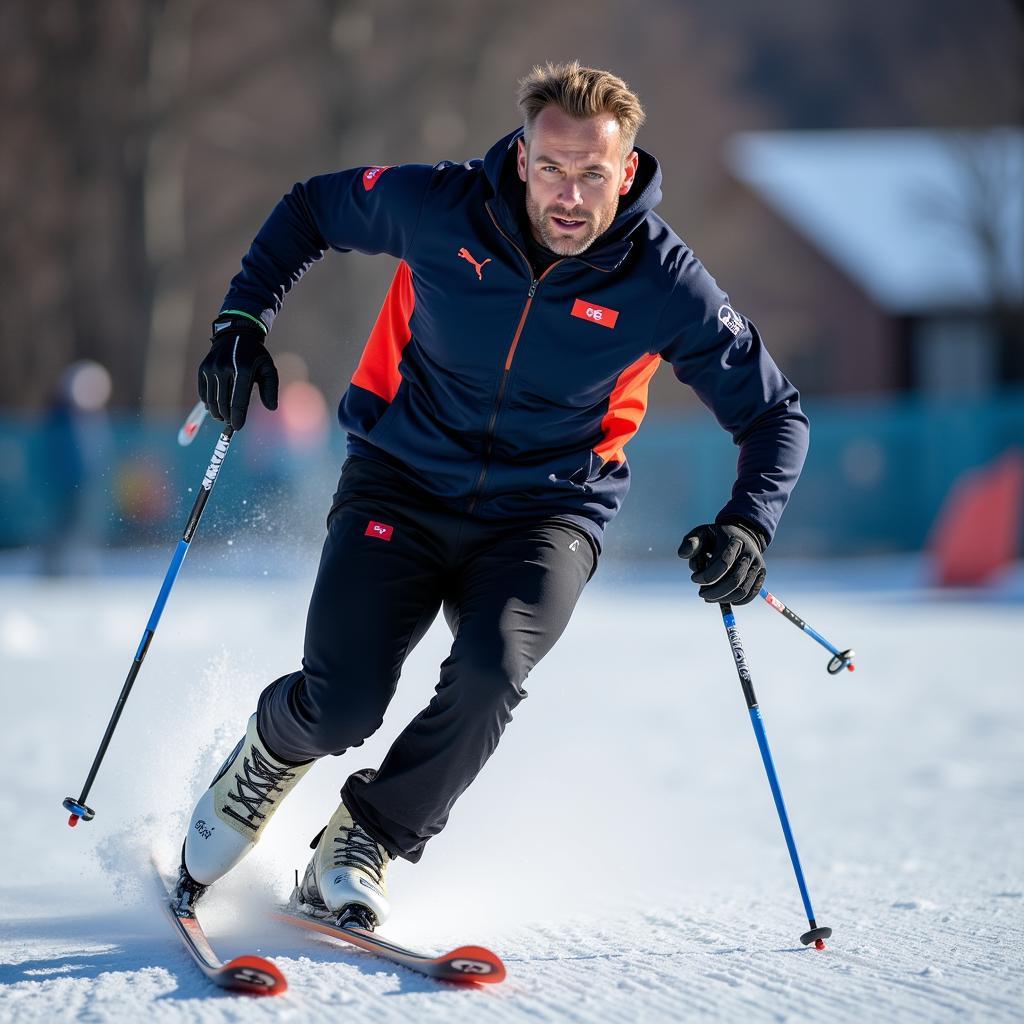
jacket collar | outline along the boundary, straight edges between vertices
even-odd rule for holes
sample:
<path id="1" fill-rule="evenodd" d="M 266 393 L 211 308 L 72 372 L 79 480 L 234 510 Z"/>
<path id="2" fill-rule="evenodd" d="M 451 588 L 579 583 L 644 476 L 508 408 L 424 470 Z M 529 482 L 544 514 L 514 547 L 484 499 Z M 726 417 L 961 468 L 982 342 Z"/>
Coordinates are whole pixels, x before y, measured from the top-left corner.
<path id="1" fill-rule="evenodd" d="M 574 258 L 607 272 L 614 269 L 625 259 L 633 244 L 629 237 L 661 200 L 661 171 L 658 162 L 652 155 L 637 147 L 639 163 L 633 186 L 608 229 L 584 253 Z M 525 186 L 519 177 L 516 165 L 518 140 L 524 135 L 522 126 L 496 142 L 487 153 L 482 164 L 493 194 L 488 204 L 497 226 L 525 252 L 526 246 L 522 234 L 520 214 L 525 205 Z"/>

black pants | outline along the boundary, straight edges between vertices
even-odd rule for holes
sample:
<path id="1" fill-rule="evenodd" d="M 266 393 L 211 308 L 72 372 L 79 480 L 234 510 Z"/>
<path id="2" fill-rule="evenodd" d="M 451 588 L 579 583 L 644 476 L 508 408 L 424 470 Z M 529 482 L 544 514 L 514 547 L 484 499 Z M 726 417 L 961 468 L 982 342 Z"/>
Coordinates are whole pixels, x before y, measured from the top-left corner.
<path id="1" fill-rule="evenodd" d="M 555 516 L 527 523 L 487 522 L 446 509 L 391 468 L 366 460 L 350 459 L 343 468 L 307 618 L 302 670 L 276 680 L 260 696 L 257 721 L 261 738 L 280 759 L 298 763 L 358 746 L 380 726 L 406 658 L 442 608 L 455 638 L 431 703 L 398 735 L 378 771 L 355 772 L 344 785 L 343 798 L 356 820 L 393 855 L 417 861 L 427 840 L 442 830 L 455 803 L 491 755 L 516 706 L 526 695 L 523 680 L 559 638 L 585 585 L 596 567 L 597 550 L 584 530 Z"/>

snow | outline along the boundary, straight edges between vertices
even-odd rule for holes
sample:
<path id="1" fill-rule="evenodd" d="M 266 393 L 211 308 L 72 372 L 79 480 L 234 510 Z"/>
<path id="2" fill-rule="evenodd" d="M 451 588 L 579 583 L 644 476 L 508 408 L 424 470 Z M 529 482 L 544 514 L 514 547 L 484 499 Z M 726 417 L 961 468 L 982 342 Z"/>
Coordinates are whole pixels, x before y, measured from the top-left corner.
<path id="1" fill-rule="evenodd" d="M 150 850 L 171 868 L 193 800 L 242 730 L 261 686 L 296 664 L 310 579 L 203 579 L 196 563 L 184 569 L 91 796 L 97 819 L 69 831 L 60 801 L 78 793 L 159 587 L 159 578 L 52 580 L 0 577 L 2 883 L 0 890 L 0 1021 L 464 1021 L 887 1020 L 1021 1020 L 1024 889 L 1024 705 L 1015 648 L 1023 622 L 1020 599 L 937 594 L 884 580 L 848 587 L 842 564 L 820 574 L 781 571 L 770 583 L 781 598 L 836 643 L 859 651 L 857 672 L 829 678 L 826 653 L 761 602 L 736 612 L 819 922 L 836 931 L 824 953 L 798 944 L 806 922 L 719 616 L 695 598 L 684 572 L 625 572 L 609 563 L 588 590 L 564 638 L 528 680 L 529 694 L 493 758 L 418 865 L 396 864 L 390 882 L 396 909 L 385 933 L 428 951 L 473 941 L 496 949 L 509 967 L 505 985 L 469 990 L 435 982 L 269 920 L 266 911 L 287 893 L 348 772 L 380 761 L 390 739 L 428 699 L 449 640 L 440 622 L 412 656 L 382 730 L 361 748 L 318 764 L 276 817 L 263 843 L 203 904 L 211 940 L 224 957 L 254 951 L 273 957 L 290 981 L 285 996 L 261 1000 L 222 994 L 200 977 L 157 912 L 145 869 Z"/>

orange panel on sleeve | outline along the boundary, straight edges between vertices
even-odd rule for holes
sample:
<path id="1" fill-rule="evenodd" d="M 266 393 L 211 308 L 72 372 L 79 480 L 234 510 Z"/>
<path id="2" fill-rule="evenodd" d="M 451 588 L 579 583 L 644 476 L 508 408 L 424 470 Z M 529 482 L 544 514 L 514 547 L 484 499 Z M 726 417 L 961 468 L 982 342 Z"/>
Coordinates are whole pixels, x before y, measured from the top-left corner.
<path id="1" fill-rule="evenodd" d="M 415 303 L 415 295 L 411 271 L 407 263 L 403 260 L 398 267 L 374 326 L 365 346 L 359 363 L 352 377 L 352 383 L 390 402 L 394 399 L 401 382 L 399 364 L 405 347 L 411 338 L 410 322 Z"/>
<path id="2" fill-rule="evenodd" d="M 657 354 L 649 354 L 642 357 L 629 366 L 620 374 L 610 395 L 608 407 L 601 424 L 602 440 L 593 450 L 606 462 L 624 462 L 624 446 L 639 428 L 647 408 L 649 383 L 658 367 L 661 357 Z"/>

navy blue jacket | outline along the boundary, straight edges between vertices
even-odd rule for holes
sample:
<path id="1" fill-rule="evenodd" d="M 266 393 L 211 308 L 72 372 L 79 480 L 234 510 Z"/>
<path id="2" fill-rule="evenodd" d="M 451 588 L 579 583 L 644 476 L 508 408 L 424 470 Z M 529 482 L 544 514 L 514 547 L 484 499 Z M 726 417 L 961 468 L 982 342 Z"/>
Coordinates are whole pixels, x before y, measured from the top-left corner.
<path id="1" fill-rule="evenodd" d="M 319 176 L 297 185 L 280 201 L 258 234 L 225 298 L 224 309 L 241 310 L 270 325 L 288 290 L 327 249 L 391 254 L 401 262 L 338 413 L 352 454 L 385 462 L 443 501 L 480 517 L 522 519 L 556 514 L 585 527 L 597 542 L 628 491 L 629 469 L 623 449 L 645 415 L 649 380 L 662 359 L 697 393 L 740 448 L 736 484 L 718 519 L 738 517 L 756 524 L 770 541 L 803 463 L 809 433 L 796 390 L 774 364 L 753 324 L 736 311 L 692 251 L 653 210 L 661 198 L 661 171 L 655 159 L 641 150 L 637 175 L 609 229 L 581 256 L 558 259 L 534 280 L 520 223 L 526 193 L 515 168 L 518 130 L 495 143 L 483 161 L 360 168 Z"/>

